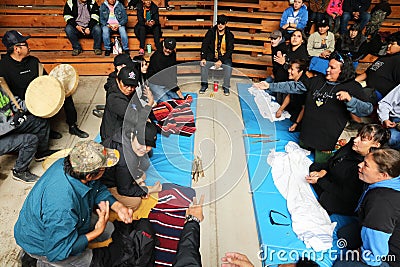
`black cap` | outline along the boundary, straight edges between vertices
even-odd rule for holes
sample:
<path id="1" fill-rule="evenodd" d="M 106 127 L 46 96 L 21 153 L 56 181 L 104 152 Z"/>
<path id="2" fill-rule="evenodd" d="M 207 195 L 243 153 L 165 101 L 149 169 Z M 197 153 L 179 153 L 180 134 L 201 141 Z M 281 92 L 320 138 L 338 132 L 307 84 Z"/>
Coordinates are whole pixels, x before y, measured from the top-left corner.
<path id="1" fill-rule="evenodd" d="M 324 18 L 317 23 L 317 27 L 324 27 L 329 26 L 329 21 L 326 19 Z"/>
<path id="2" fill-rule="evenodd" d="M 170 50 L 174 50 L 176 47 L 176 40 L 173 38 L 166 38 L 164 41 L 164 47 Z"/>
<path id="3" fill-rule="evenodd" d="M 139 129 L 137 129 L 136 134 L 135 134 L 139 143 L 139 144 L 153 147 L 155 148 L 156 147 L 157 133 L 157 128 L 154 123 L 147 121 L 146 120 L 146 125 L 144 129 L 143 127 L 139 127 Z M 144 133 L 143 134 L 143 130 L 144 130 Z"/>
<path id="4" fill-rule="evenodd" d="M 2 39 L 2 42 L 7 49 L 19 43 L 25 43 L 27 39 L 31 38 L 29 37 L 31 36 L 22 36 L 22 34 L 17 31 L 13 30 L 10 30 L 5 33 Z"/>
<path id="5" fill-rule="evenodd" d="M 113 63 L 115 67 L 123 65 L 125 65 L 129 67 L 133 67 L 133 63 L 131 57 L 127 54 L 119 54 L 114 58 L 114 62 Z"/>
<path id="6" fill-rule="evenodd" d="M 139 74 L 137 69 L 132 67 L 131 67 L 126 66 L 122 68 L 118 74 L 118 79 L 122 81 L 125 85 L 132 86 L 137 86 L 138 84 L 138 82 Z"/>
<path id="7" fill-rule="evenodd" d="M 228 21 L 228 17 L 224 15 L 218 15 L 217 18 L 217 24 L 226 24 Z"/>

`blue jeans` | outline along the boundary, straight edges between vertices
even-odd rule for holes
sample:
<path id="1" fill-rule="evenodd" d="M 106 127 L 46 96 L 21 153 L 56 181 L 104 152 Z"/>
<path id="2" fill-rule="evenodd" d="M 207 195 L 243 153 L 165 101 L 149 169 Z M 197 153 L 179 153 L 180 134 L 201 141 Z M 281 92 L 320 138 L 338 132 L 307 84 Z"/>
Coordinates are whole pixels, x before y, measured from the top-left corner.
<path id="1" fill-rule="evenodd" d="M 178 94 L 177 93 L 167 89 L 165 86 L 149 83 L 149 86 L 156 102 L 163 102 L 173 98 L 179 98 Z"/>
<path id="2" fill-rule="evenodd" d="M 222 67 L 224 72 L 224 76 L 223 87 L 224 91 L 227 90 L 229 91 L 230 87 L 230 81 L 232 74 L 232 62 L 231 58 L 226 60 L 221 63 L 223 63 Z M 214 65 L 215 63 L 216 62 L 207 61 L 205 66 L 201 68 L 201 88 L 208 88 L 208 76 L 210 67 Z"/>
<path id="3" fill-rule="evenodd" d="M 72 48 L 78 50 L 82 50 L 82 48 L 79 42 L 79 38 L 85 37 L 87 37 L 80 32 L 76 29 L 76 28 L 69 24 L 66 25 L 65 31 L 68 38 L 72 45 Z M 94 43 L 93 48 L 96 49 L 101 49 L 101 43 L 102 39 L 101 28 L 99 24 L 98 24 L 93 27 L 91 31 L 90 36 L 92 36 L 94 40 Z"/>
<path id="4" fill-rule="evenodd" d="M 110 43 L 111 32 L 114 32 L 107 26 L 103 26 L 102 29 L 102 34 L 105 50 L 111 50 L 111 41 Z M 122 45 L 122 49 L 126 51 L 127 50 L 129 50 L 128 43 L 128 37 L 126 31 L 125 26 L 120 26 L 118 29 L 119 34 L 121 38 Z"/>
<path id="5" fill-rule="evenodd" d="M 398 150 L 400 149 L 400 131 L 395 128 L 391 128 L 389 129 L 391 133 L 391 137 L 388 144 L 392 148 Z M 398 123 L 400 122 L 400 118 L 392 118 L 391 120 L 394 122 Z"/>
<path id="6" fill-rule="evenodd" d="M 350 12 L 343 12 L 343 15 L 341 16 L 340 23 L 340 34 L 344 34 L 347 30 L 348 23 L 352 17 L 352 13 Z M 368 12 L 360 12 L 359 21 L 360 32 L 361 32 L 369 21 L 371 16 L 370 15 Z"/>

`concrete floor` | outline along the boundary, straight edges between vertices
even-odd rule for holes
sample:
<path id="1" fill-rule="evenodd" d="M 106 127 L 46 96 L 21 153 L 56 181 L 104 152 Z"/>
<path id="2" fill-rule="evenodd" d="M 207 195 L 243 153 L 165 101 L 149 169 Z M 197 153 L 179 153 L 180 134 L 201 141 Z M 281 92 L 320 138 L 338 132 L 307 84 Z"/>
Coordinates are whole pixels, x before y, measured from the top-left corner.
<path id="1" fill-rule="evenodd" d="M 193 184 L 198 196 L 204 194 L 206 198 L 204 209 L 205 218 L 201 225 L 201 249 L 203 266 L 208 267 L 220 266 L 220 258 L 228 251 L 237 251 L 247 254 L 256 267 L 261 265 L 257 258 L 259 245 L 247 170 L 242 133 L 243 126 L 239 102 L 236 91 L 236 82 L 251 83 L 248 79 L 233 78 L 231 82 L 232 86 L 231 95 L 227 97 L 222 94 L 222 89 L 211 98 L 210 90 L 199 96 L 197 110 L 197 128 L 195 139 L 195 154 L 202 158 L 205 172 L 205 177 Z M 6 155 L 0 157 L 0 266 L 18 266 L 17 257 L 20 249 L 15 243 L 13 236 L 13 226 L 26 196 L 33 186 L 15 181 L 11 178 L 10 171 L 15 161 L 15 156 Z M 89 138 L 93 138 L 98 134 L 101 120 L 91 114 L 94 105 L 105 103 L 105 93 L 103 87 L 106 80 L 105 76 L 93 77 L 81 77 L 78 89 L 73 97 L 78 113 L 78 126 L 90 134 Z M 62 109 L 52 120 L 52 127 L 63 134 L 63 138 L 59 140 L 51 140 L 51 149 L 61 149 L 71 147 L 81 139 L 68 134 L 68 128 L 65 122 L 65 117 Z M 183 92 L 196 92 L 199 88 L 199 77 L 191 76 L 179 77 L 179 83 Z M 32 172 L 41 175 L 44 171 L 40 163 L 33 162 L 31 166 Z"/>

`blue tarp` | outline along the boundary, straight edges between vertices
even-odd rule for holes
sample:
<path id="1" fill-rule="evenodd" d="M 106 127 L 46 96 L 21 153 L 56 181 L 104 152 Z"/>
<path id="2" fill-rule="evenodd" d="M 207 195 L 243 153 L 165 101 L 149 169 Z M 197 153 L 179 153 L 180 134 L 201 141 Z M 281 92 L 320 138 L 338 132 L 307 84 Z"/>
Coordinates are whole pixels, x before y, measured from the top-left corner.
<path id="1" fill-rule="evenodd" d="M 292 133 L 287 130 L 291 126 L 291 122 L 287 119 L 283 121 L 273 123 L 261 116 L 259 112 L 253 96 L 246 90 L 252 85 L 248 84 L 238 84 L 238 91 L 244 124 L 245 125 L 244 134 L 248 133 L 259 134 L 266 134 L 270 135 L 269 140 L 279 140 L 275 142 L 268 143 L 254 142 L 261 139 L 244 137 L 245 146 L 249 177 L 252 190 L 255 215 L 257 223 L 260 245 L 263 252 L 263 265 L 274 265 L 294 262 L 299 258 L 304 256 L 315 261 L 321 266 L 331 266 L 340 252 L 337 246 L 336 230 L 350 222 L 350 218 L 344 216 L 332 215 L 330 220 L 338 222 L 334 235 L 333 248 L 325 252 L 316 253 L 311 249 L 307 249 L 304 243 L 298 239 L 296 235 L 293 231 L 291 225 L 272 225 L 269 216 L 271 209 L 285 215 L 283 216 L 278 214 L 279 223 L 286 224 L 291 224 L 290 215 L 287 209 L 286 201 L 277 189 L 273 181 L 271 173 L 271 167 L 267 164 L 266 160 L 270 150 L 274 148 L 277 151 L 283 151 L 286 144 L 290 141 L 298 142 L 299 133 Z"/>

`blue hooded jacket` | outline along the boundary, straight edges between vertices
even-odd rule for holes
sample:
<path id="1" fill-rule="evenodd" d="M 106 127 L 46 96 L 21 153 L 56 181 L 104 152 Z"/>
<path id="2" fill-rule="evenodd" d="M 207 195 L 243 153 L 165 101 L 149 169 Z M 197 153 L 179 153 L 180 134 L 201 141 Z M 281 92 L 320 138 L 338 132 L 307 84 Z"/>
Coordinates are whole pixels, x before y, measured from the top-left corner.
<path id="1" fill-rule="evenodd" d="M 286 23 L 287 25 L 288 18 L 293 17 L 294 19 L 293 23 L 297 24 L 297 27 L 295 28 L 303 30 L 306 26 L 308 19 L 308 12 L 307 7 L 303 4 L 300 8 L 298 13 L 296 17 L 294 14 L 294 10 L 293 6 L 288 7 L 283 13 L 281 19 L 280 25 L 281 29 Z"/>

